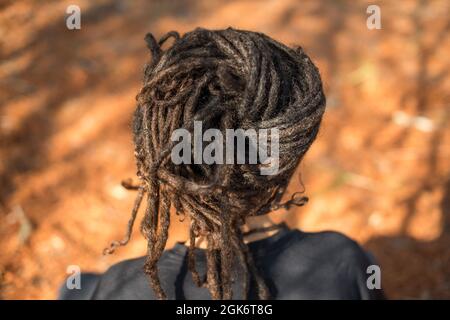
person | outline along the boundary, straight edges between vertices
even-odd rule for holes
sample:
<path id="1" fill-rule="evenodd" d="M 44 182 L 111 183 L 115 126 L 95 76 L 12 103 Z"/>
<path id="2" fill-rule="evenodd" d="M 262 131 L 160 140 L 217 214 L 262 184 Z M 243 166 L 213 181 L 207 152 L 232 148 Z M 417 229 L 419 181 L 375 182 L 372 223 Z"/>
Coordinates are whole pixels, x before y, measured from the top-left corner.
<path id="1" fill-rule="evenodd" d="M 125 239 L 113 242 L 104 252 L 108 254 L 128 243 L 141 202 L 146 199 L 145 213 L 141 225 L 141 231 L 148 243 L 147 254 L 143 257 L 120 262 L 102 274 L 82 274 L 82 290 L 76 293 L 62 288 L 60 299 L 383 299 L 383 290 L 369 289 L 367 268 L 375 262 L 357 243 L 340 233 L 329 231 L 313 233 L 288 228 L 285 223 L 275 223 L 271 217 L 292 207 L 304 205 L 308 199 L 302 192 L 289 192 L 302 159 L 317 136 L 326 104 L 319 71 L 301 47 L 290 48 L 261 33 L 233 29 L 211 30 L 198 28 L 181 36 L 175 32 L 170 32 L 158 41 L 150 34 L 145 37 L 152 57 L 144 70 L 144 84 L 138 95 L 133 127 L 138 184 L 124 183 L 125 187 L 138 191 Z M 266 138 L 267 153 L 260 153 L 252 160 L 252 151 L 262 148 L 254 145 L 250 134 L 238 142 L 239 135 L 234 136 L 225 157 L 218 147 L 230 129 L 253 132 Z M 192 133 L 197 122 L 205 129 L 211 129 L 210 145 L 201 145 L 200 155 L 209 155 L 214 161 L 192 160 L 198 137 L 183 137 L 184 145 L 179 149 L 181 137 L 173 132 Z M 188 239 L 165 251 L 170 220 L 175 217 L 186 220 L 189 230 Z M 164 43 L 171 37 L 174 43 L 165 50 Z M 276 135 L 268 137 L 267 129 L 276 129 Z"/>

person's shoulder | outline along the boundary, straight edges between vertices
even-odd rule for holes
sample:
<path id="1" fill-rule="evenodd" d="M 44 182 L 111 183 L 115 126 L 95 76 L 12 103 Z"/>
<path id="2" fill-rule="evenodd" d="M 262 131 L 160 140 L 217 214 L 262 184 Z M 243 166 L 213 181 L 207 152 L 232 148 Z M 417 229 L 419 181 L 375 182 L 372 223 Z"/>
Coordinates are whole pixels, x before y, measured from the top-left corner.
<path id="1" fill-rule="evenodd" d="M 108 268 L 101 276 L 96 289 L 94 292 L 93 299 L 97 299 L 101 300 L 108 299 L 126 299 L 127 292 L 126 287 L 131 283 L 133 279 L 140 278 L 143 273 L 143 268 L 145 261 L 145 257 L 141 257 L 139 258 L 129 259 L 117 263 Z"/>
<path id="2" fill-rule="evenodd" d="M 357 242 L 348 236 L 338 231 L 327 230 L 323 231 L 313 232 L 308 232 L 295 229 L 291 231 L 298 240 L 305 241 L 311 244 L 318 245 L 323 245 L 342 246 L 352 246 L 357 245 Z"/>
<path id="3" fill-rule="evenodd" d="M 134 258 L 121 261 L 115 264 L 110 267 L 104 272 L 103 277 L 115 277 L 118 275 L 122 276 L 120 277 L 125 277 L 130 276 L 138 272 L 142 271 L 145 261 L 145 257 L 137 257 L 139 258 Z"/>
<path id="4" fill-rule="evenodd" d="M 306 232 L 295 230 L 295 236 L 298 240 L 294 242 L 294 246 L 297 246 L 309 249 L 317 255 L 324 255 L 329 259 L 335 258 L 337 260 L 350 262 L 356 260 L 366 260 L 368 256 L 363 248 L 354 240 L 341 232 L 335 231 Z"/>
<path id="5" fill-rule="evenodd" d="M 307 239 L 312 242 L 315 242 L 315 244 L 326 244 L 331 245 L 334 247 L 353 247 L 358 245 L 357 242 L 348 236 L 342 233 L 337 231 L 325 230 L 326 231 L 314 232 L 302 232 Z"/>
<path id="6" fill-rule="evenodd" d="M 92 299 L 145 299 L 150 300 L 155 298 L 152 290 L 148 284 L 148 280 L 144 272 L 144 268 L 146 257 L 144 256 L 138 258 L 130 259 L 119 262 L 115 264 L 108 269 L 101 275 Z M 161 279 L 173 276 L 173 271 L 179 269 L 180 259 L 170 250 L 165 250 L 158 262 L 159 275 Z M 163 286 L 167 284 L 162 283 Z"/>
<path id="7" fill-rule="evenodd" d="M 320 282 L 328 284 L 321 294 L 336 297 L 348 299 L 383 299 L 383 294 L 382 290 L 369 290 L 366 284 L 368 267 L 376 263 L 374 258 L 368 253 L 354 240 L 340 232 L 332 231 L 310 232 L 294 231 L 294 236 L 287 256 L 291 259 L 298 259 L 298 267 L 290 270 L 299 276 L 300 282 L 313 279 L 316 280 L 315 284 L 317 291 L 317 283 Z M 334 291 L 330 288 L 329 284 L 340 284 L 334 287 Z M 292 266 L 291 262 L 288 266 Z"/>

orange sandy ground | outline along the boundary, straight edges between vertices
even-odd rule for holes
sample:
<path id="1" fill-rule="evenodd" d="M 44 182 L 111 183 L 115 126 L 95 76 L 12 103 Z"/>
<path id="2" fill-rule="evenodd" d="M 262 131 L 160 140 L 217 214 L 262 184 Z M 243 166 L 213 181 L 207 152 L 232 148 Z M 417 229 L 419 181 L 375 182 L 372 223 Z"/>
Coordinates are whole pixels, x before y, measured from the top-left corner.
<path id="1" fill-rule="evenodd" d="M 376 1 L 382 12 L 382 30 L 366 29 L 366 8 L 373 1 L 173 1 L 81 1 L 75 1 L 82 9 L 82 30 L 67 31 L 64 19 L 66 6 L 74 1 L 3 1 L 0 6 L 0 297 L 8 299 L 53 299 L 69 265 L 79 265 L 83 271 L 102 271 L 117 261 L 145 254 L 145 243 L 137 231 L 129 245 L 110 257 L 102 256 L 101 251 L 111 240 L 122 238 L 134 197 L 120 187 L 121 179 L 134 176 L 135 171 L 130 129 L 130 121 L 140 83 L 142 66 L 149 56 L 143 40 L 145 32 L 153 32 L 157 37 L 173 29 L 185 32 L 195 27 L 220 28 L 231 26 L 263 32 L 286 44 L 300 44 L 318 65 L 322 73 L 329 107 L 318 140 L 304 160 L 301 172 L 310 201 L 306 207 L 287 213 L 290 225 L 308 231 L 328 229 L 338 230 L 356 239 L 375 254 L 381 264 L 383 286 L 390 298 L 450 298 L 450 202 L 449 59 L 449 1 Z M 179 222 L 173 226 L 169 246 L 184 235 Z"/>

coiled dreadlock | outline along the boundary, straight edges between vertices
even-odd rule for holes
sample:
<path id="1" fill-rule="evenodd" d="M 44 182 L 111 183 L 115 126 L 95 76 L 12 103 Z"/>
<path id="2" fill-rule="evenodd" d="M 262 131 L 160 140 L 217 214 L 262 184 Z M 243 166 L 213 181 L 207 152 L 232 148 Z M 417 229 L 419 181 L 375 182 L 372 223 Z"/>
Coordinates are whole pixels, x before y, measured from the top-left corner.
<path id="1" fill-rule="evenodd" d="M 138 209 L 145 193 L 147 197 L 146 212 L 141 224 L 141 231 L 149 243 L 144 270 L 158 299 L 167 298 L 158 278 L 157 263 L 163 252 L 167 240 L 171 205 L 175 208 L 178 215 L 188 216 L 190 220 L 190 244 L 188 248 L 188 267 L 196 284 L 208 288 L 213 299 L 232 299 L 233 263 L 238 262 L 244 275 L 243 292 L 246 300 L 252 274 L 260 300 L 269 298 L 269 292 L 243 239 L 241 228 L 247 216 L 265 214 L 277 208 L 304 204 L 308 198 L 294 195 L 290 201 L 280 204 L 281 198 L 296 167 L 316 137 L 325 107 L 325 98 L 318 70 L 301 48 L 292 49 L 260 33 L 231 29 L 213 31 L 199 28 L 180 37 L 177 32 L 169 32 L 158 41 L 149 33 L 145 38 L 152 55 L 151 61 L 145 66 L 143 87 L 137 96 L 137 106 L 134 117 L 134 138 L 137 174 L 141 182 L 140 186 L 123 185 L 138 192 L 125 239 L 111 244 L 105 253 L 111 253 L 118 246 L 126 244 L 129 240 Z M 170 154 L 173 144 L 170 139 L 174 129 L 183 128 L 192 131 L 194 120 L 201 120 L 204 127 L 221 129 L 260 129 L 279 128 L 279 169 L 276 175 L 260 175 L 261 164 L 172 164 Z M 196 271 L 194 250 L 196 238 L 201 236 L 207 239 L 207 272 L 204 278 Z M 170 49 L 164 50 L 160 47 L 169 37 L 175 40 Z"/>

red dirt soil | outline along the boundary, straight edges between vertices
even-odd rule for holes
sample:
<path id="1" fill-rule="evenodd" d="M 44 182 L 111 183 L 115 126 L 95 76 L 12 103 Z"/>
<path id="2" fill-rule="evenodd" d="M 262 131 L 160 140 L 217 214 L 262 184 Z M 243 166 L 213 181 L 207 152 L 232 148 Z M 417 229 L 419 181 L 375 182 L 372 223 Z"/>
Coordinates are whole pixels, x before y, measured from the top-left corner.
<path id="1" fill-rule="evenodd" d="M 82 30 L 69 31 L 65 25 L 65 9 L 72 1 L 2 1 L 0 8 L 0 299 L 54 299 L 70 265 L 79 265 L 83 271 L 103 271 L 117 261 L 145 254 L 145 242 L 137 231 L 128 246 L 107 257 L 102 256 L 101 251 L 110 241 L 123 236 L 135 195 L 120 188 L 120 181 L 135 174 L 130 122 L 141 80 L 143 64 L 150 58 L 142 37 L 150 31 L 158 37 L 171 30 L 186 32 L 198 26 L 209 28 L 235 27 L 263 32 L 284 43 L 301 45 L 320 68 L 325 86 L 328 108 L 319 137 L 302 164 L 301 173 L 310 201 L 306 206 L 285 214 L 290 225 L 308 231 L 330 229 L 340 231 L 357 240 L 377 257 L 381 265 L 383 286 L 390 298 L 450 298 L 450 102 L 449 53 L 450 7 L 448 1 L 375 1 L 381 8 L 382 30 L 368 30 L 366 7 L 373 2 L 359 1 L 178 1 L 95 1 L 76 1 L 81 8 Z M 172 226 L 169 246 L 184 237 L 183 224 L 177 223 Z"/>

